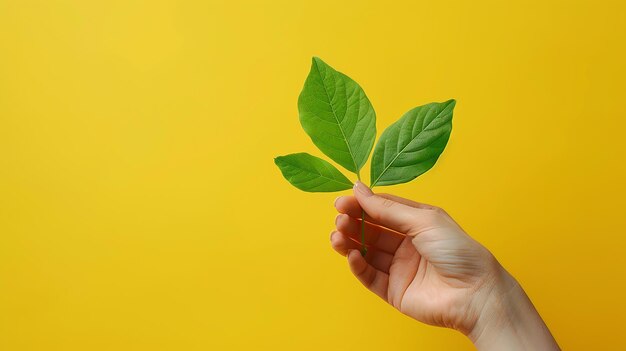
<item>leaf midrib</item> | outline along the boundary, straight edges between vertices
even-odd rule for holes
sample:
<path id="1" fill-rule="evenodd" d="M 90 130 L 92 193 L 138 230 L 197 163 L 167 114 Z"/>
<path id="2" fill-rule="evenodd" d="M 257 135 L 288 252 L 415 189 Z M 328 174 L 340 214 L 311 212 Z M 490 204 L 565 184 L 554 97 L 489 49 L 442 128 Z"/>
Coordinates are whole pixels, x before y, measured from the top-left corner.
<path id="1" fill-rule="evenodd" d="M 338 126 L 351 158 L 352 159 L 355 170 L 354 172 L 358 174 L 359 170 L 357 166 L 355 158 L 348 141 L 344 132 L 341 124 L 337 116 L 333 105 L 326 87 L 325 81 L 322 75 L 317 62 L 315 62 L 315 67 L 319 75 L 322 80 L 322 84 L 325 93 L 327 97 L 328 103 L 330 107 Z M 357 123 L 358 121 L 358 115 L 357 117 Z"/>
<path id="2" fill-rule="evenodd" d="M 290 162 L 285 160 L 283 160 L 283 162 L 294 167 L 313 174 L 316 174 L 322 178 L 329 180 L 329 181 L 352 186 L 354 184 L 350 183 L 346 183 L 333 178 L 330 178 L 322 174 L 316 169 L 313 171 L 308 170 L 303 168 L 299 165 Z"/>

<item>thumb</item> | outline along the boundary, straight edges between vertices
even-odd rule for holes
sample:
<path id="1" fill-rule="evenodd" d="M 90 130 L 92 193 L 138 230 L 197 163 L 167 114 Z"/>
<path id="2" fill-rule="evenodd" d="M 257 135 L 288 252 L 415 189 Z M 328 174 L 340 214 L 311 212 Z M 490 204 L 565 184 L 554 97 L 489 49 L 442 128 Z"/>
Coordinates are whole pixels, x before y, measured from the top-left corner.
<path id="1" fill-rule="evenodd" d="M 354 194 L 361 207 L 367 214 L 370 217 L 376 221 L 381 225 L 401 233 L 407 234 L 413 227 L 421 209 L 415 208 L 387 198 L 374 194 L 371 189 L 361 182 L 357 181 L 354 187 Z"/>

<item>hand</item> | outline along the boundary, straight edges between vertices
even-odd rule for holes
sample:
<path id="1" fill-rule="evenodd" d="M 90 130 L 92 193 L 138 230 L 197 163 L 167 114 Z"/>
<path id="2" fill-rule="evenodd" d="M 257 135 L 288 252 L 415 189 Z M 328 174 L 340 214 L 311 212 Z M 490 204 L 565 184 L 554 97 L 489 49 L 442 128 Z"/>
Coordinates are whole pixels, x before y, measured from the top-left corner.
<path id="1" fill-rule="evenodd" d="M 335 205 L 340 214 L 336 218 L 337 230 L 331 234 L 331 242 L 334 249 L 341 254 L 347 256 L 351 271 L 366 287 L 403 313 L 417 320 L 428 324 L 456 329 L 469 336 L 479 349 L 517 349 L 558 350 L 556 343 L 519 285 L 486 248 L 466 234 L 458 224 L 442 209 L 387 194 L 374 195 L 364 183 L 356 182 L 354 196 L 344 196 L 337 199 Z M 368 251 L 365 257 L 360 254 L 361 210 L 366 212 L 364 229 L 365 241 Z"/>

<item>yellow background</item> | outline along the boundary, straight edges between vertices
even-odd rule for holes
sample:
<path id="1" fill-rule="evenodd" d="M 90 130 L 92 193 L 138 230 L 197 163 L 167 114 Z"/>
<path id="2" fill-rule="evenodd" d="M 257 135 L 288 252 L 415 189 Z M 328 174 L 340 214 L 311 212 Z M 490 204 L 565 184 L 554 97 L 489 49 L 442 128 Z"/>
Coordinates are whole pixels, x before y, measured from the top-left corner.
<path id="1" fill-rule="evenodd" d="M 334 222 L 333 194 L 307 194 L 289 186 L 271 160 L 275 155 L 304 151 L 320 155 L 298 124 L 296 101 L 314 54 L 361 83 L 375 107 L 379 133 L 414 105 L 457 98 L 452 140 L 435 168 L 412 183 L 383 190 L 446 208 L 476 239 L 485 244 L 522 283 L 564 350 L 625 349 L 623 325 L 626 254 L 625 186 L 626 6 L 620 1 L 314 1 L 0 1 L 0 350 L 418 350 L 471 350 L 471 344 L 457 332 L 422 325 L 394 311 L 360 286 L 349 272 L 343 258 L 331 251 L 328 238 Z"/>

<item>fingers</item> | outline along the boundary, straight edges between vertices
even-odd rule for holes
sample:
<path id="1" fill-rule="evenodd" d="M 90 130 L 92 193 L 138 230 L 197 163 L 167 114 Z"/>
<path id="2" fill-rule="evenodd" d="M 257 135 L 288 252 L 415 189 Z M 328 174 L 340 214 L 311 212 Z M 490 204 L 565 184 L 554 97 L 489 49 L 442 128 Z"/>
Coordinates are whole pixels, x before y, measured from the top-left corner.
<path id="1" fill-rule="evenodd" d="M 431 210 L 433 210 L 437 207 L 430 205 L 426 204 L 417 202 L 412 200 L 400 197 L 395 195 L 384 193 L 378 193 L 377 195 L 381 197 L 395 201 L 411 207 L 422 209 Z"/>
<path id="2" fill-rule="evenodd" d="M 364 232 L 365 242 L 368 246 L 373 246 L 382 251 L 393 254 L 401 243 L 405 236 L 401 234 L 379 226 L 366 222 L 363 229 Z M 360 219 L 353 218 L 345 214 L 339 214 L 335 221 L 337 230 L 358 242 L 361 240 L 361 229 L 362 223 Z"/>
<path id="3" fill-rule="evenodd" d="M 362 209 L 356 197 L 354 196 L 341 196 L 336 199 L 334 205 L 339 212 L 347 214 L 351 217 L 360 218 Z M 434 210 L 436 208 L 434 206 L 422 203 L 417 202 L 397 196 L 390 194 L 383 193 L 379 193 L 375 195 L 412 207 L 430 210 Z M 366 220 L 371 222 L 374 220 L 370 217 L 366 215 Z"/>
<path id="4" fill-rule="evenodd" d="M 341 196 L 336 199 L 334 205 L 337 210 L 341 213 L 347 214 L 349 216 L 355 218 L 360 218 L 362 209 L 355 196 Z M 373 219 L 366 214 L 366 221 L 373 222 Z"/>
<path id="5" fill-rule="evenodd" d="M 330 239 L 332 248 L 341 255 L 346 256 L 349 250 L 359 250 L 361 245 L 358 243 L 350 239 L 343 234 L 337 231 L 332 231 Z"/>
<path id="6" fill-rule="evenodd" d="M 389 275 L 374 268 L 372 265 L 368 264 L 364 257 L 362 257 L 358 250 L 350 250 L 348 253 L 348 262 L 352 272 L 363 285 L 386 301 L 387 301 L 387 296 L 389 280 Z"/>
<path id="7" fill-rule="evenodd" d="M 388 274 L 393 259 L 393 255 L 380 250 L 374 247 L 368 247 L 368 251 L 366 255 L 365 260 L 369 263 L 376 269 Z M 360 243 L 348 237 L 344 234 L 335 230 L 331 235 L 331 245 L 333 249 L 341 255 L 346 256 L 350 250 L 358 250 L 362 247 Z"/>
<path id="8" fill-rule="evenodd" d="M 354 189 L 355 197 L 361 207 L 375 222 L 393 230 L 406 234 L 412 230 L 417 225 L 419 225 L 419 220 L 428 210 L 424 208 L 415 207 L 387 198 L 375 194 L 365 185 L 357 180 Z"/>

